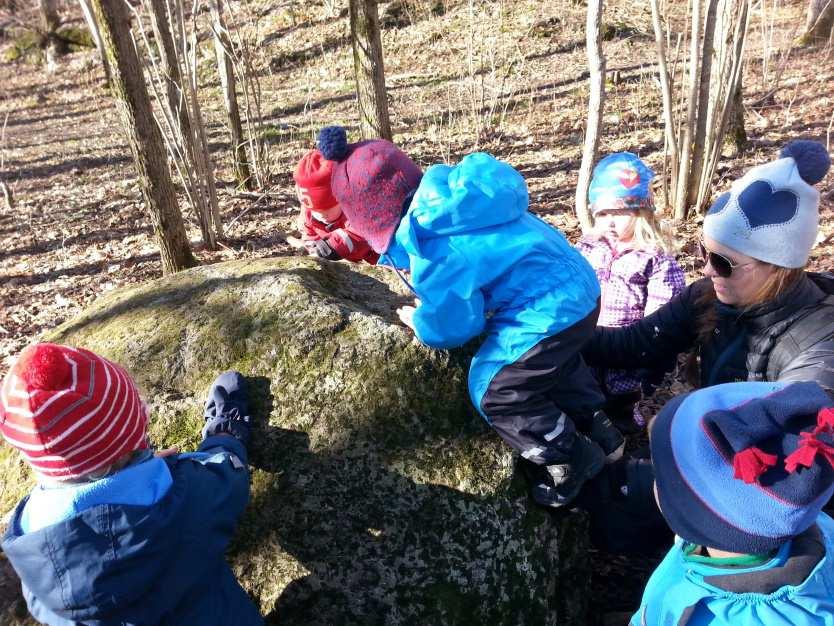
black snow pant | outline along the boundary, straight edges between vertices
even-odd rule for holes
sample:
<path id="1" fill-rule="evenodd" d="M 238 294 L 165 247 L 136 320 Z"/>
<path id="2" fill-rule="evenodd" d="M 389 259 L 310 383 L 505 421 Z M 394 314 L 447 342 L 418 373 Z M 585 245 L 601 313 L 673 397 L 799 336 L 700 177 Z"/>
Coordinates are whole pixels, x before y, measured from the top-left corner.
<path id="1" fill-rule="evenodd" d="M 599 314 L 599 302 L 597 307 L 585 318 L 555 335 L 545 338 L 514 362 L 503 367 L 493 378 L 481 400 L 480 408 L 498 434 L 526 460 L 539 465 L 561 464 L 569 461 L 577 429 L 587 432 L 593 414 L 605 405 L 605 398 L 591 370 L 585 363 L 579 351 L 592 336 Z"/>

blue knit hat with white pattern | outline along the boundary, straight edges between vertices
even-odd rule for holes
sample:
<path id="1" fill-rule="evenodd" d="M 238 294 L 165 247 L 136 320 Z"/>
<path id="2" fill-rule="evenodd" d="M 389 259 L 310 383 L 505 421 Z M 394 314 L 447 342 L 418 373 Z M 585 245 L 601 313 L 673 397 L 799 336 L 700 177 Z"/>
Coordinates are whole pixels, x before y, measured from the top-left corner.
<path id="1" fill-rule="evenodd" d="M 776 549 L 789 539 L 808 530 L 834 492 L 834 402 L 816 382 L 742 382 L 713 386 L 673 399 L 659 413 L 652 427 L 651 450 L 660 509 L 672 530 L 687 542 L 737 553 L 762 554 Z"/>
<path id="2" fill-rule="evenodd" d="M 747 256 L 784 268 L 800 268 L 805 266 L 818 233 L 820 193 L 813 186 L 824 178 L 830 166 L 830 158 L 824 146 L 816 141 L 798 140 L 790 143 L 783 149 L 778 160 L 755 167 L 733 183 L 730 190 L 717 198 L 704 218 L 703 231 L 705 236 Z"/>

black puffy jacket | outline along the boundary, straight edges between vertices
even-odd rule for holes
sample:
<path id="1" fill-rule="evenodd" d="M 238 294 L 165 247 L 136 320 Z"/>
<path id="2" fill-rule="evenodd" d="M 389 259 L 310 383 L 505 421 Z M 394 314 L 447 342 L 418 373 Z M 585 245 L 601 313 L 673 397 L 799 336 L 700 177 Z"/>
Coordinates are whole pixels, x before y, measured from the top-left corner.
<path id="1" fill-rule="evenodd" d="M 706 290 L 711 288 L 708 278 L 696 281 L 658 310 L 631 326 L 618 328 L 599 327 L 583 353 L 590 366 L 614 368 L 638 368 L 671 370 L 679 354 L 695 348 L 700 359 L 700 386 L 739 381 L 816 381 L 834 396 L 834 275 L 806 273 L 799 281 L 776 299 L 747 309 L 741 309 L 715 302 L 717 325 L 709 341 L 699 341 L 696 322 L 703 307 L 699 302 Z"/>

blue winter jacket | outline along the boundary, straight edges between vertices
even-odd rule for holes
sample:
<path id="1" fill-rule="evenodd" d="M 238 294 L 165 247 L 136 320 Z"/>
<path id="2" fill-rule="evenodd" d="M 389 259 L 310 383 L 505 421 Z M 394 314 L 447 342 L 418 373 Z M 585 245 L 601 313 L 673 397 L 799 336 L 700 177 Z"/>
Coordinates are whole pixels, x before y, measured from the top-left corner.
<path id="1" fill-rule="evenodd" d="M 224 560 L 224 552 L 248 498 L 248 477 L 246 449 L 239 441 L 226 435 L 206 438 L 198 452 L 147 461 L 158 465 L 162 475 L 170 471 L 170 480 L 156 482 L 164 485 L 165 492 L 151 505 L 100 504 L 87 508 L 56 523 L 24 533 L 20 521 L 29 496 L 17 506 L 1 546 L 20 577 L 30 612 L 38 621 L 53 626 L 197 626 L 260 626 L 264 621 Z"/>
<path id="2" fill-rule="evenodd" d="M 401 221 L 388 252 L 394 266 L 410 268 L 414 289 L 421 302 L 414 316 L 416 335 L 425 344 L 440 348 L 458 346 L 485 332 L 487 337 L 470 365 L 469 392 L 477 408 L 491 380 L 504 365 L 512 363 L 543 339 L 555 335 L 587 316 L 596 306 L 601 292 L 593 269 L 556 229 L 528 212 L 528 191 L 523 177 L 509 165 L 485 153 L 468 154 L 457 166 L 435 165 L 426 171 L 408 210 Z"/>
<path id="3" fill-rule="evenodd" d="M 650 578 L 638 611 L 630 621 L 632 626 L 834 626 L 834 520 L 821 513 L 816 525 L 784 545 L 774 558 L 756 567 L 740 568 L 719 567 L 685 560 L 680 539 L 672 548 Z"/>

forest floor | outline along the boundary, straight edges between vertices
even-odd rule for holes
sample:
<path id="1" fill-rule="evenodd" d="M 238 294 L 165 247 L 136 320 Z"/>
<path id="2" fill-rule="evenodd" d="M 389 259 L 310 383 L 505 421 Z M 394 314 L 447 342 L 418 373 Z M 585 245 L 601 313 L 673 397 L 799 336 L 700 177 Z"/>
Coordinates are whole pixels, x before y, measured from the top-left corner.
<path id="1" fill-rule="evenodd" d="M 94 51 L 63 56 L 55 73 L 48 75 L 43 67 L 20 62 L 0 64 L 3 86 L 0 97 L 0 176 L 14 192 L 13 208 L 0 201 L 0 377 L 14 355 L 43 332 L 72 317 L 104 292 L 159 277 L 162 269 L 115 106 L 103 83 Z M 474 149 L 489 151 L 520 169 L 531 189 L 531 209 L 575 240 L 580 231 L 572 209 L 588 106 L 583 5 L 569 0 L 465 3 L 461 0 L 409 1 L 393 12 L 393 3 L 381 4 L 385 61 L 395 142 L 423 166 L 440 161 L 452 162 Z M 198 57 L 201 93 L 211 149 L 218 168 L 219 200 L 227 235 L 217 252 L 202 248 L 196 223 L 183 207 L 193 248 L 200 263 L 295 254 L 285 238 L 295 234 L 296 204 L 290 172 L 298 159 L 313 143 L 317 128 L 339 122 L 357 139 L 347 12 L 332 1 L 281 4 L 252 0 L 236 6 L 235 18 L 256 41 L 271 163 L 270 187 L 254 193 L 240 191 L 232 184 L 220 93 L 208 41 L 201 46 Z M 752 19 L 744 87 L 748 147 L 740 154 L 721 159 L 711 188 L 716 195 L 751 165 L 773 159 L 784 142 L 800 137 L 830 143 L 834 136 L 834 53 L 828 48 L 791 49 L 789 45 L 802 25 L 805 1 L 777 0 L 768 14 Z M 663 141 L 649 3 L 627 0 L 607 2 L 605 20 L 608 91 L 600 153 L 629 149 L 661 172 Z M 645 580 L 646 564 L 612 557 L 595 580 L 608 611 L 632 609 Z M 810 263 L 813 269 L 830 269 L 834 242 L 834 174 L 818 186 L 822 195 L 821 236 Z M 676 228 L 682 247 L 679 257 L 691 281 L 699 274 L 694 254 L 698 216 Z M 67 13 L 64 21 L 80 23 L 80 15 Z M 0 40 L 0 57 L 10 42 Z"/>

